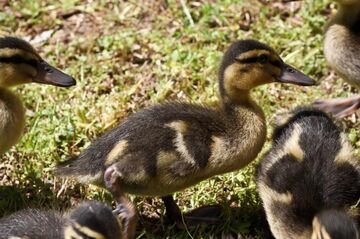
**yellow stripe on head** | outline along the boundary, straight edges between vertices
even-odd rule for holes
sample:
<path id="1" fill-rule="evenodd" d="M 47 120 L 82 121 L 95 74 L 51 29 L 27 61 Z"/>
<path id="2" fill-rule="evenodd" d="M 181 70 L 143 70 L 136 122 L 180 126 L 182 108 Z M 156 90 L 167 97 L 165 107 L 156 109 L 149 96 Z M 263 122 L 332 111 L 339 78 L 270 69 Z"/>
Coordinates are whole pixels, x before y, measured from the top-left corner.
<path id="1" fill-rule="evenodd" d="M 41 60 L 40 56 L 33 52 L 26 51 L 22 49 L 14 48 L 0 48 L 0 59 L 3 58 L 5 58 L 20 57 L 27 61 L 32 60 L 39 61 Z M 0 62 L 1 64 L 1 60 Z"/>
<path id="2" fill-rule="evenodd" d="M 268 57 L 270 61 L 282 61 L 280 57 L 277 54 L 267 50 L 261 49 L 254 49 L 256 50 L 252 50 L 242 53 L 236 57 L 237 60 L 242 61 L 250 58 L 254 58 L 259 56 L 264 55 Z"/>
<path id="3" fill-rule="evenodd" d="M 64 235 L 65 239 L 80 239 L 84 238 L 84 236 L 96 239 L 106 239 L 105 236 L 100 233 L 93 230 L 85 226 L 81 226 L 80 224 L 76 223 L 74 223 L 73 226 L 69 226 L 65 228 L 64 233 Z"/>
<path id="4" fill-rule="evenodd" d="M 28 63 L 40 61 L 42 60 L 33 47 L 27 42 L 18 38 L 12 37 L 0 37 L 0 63 L 5 64 L 11 64 Z M 35 64 L 31 64 L 29 65 L 33 65 Z"/>
<path id="5" fill-rule="evenodd" d="M 82 239 L 82 235 L 81 237 L 72 226 L 67 226 L 64 230 L 64 238 L 67 239 Z"/>

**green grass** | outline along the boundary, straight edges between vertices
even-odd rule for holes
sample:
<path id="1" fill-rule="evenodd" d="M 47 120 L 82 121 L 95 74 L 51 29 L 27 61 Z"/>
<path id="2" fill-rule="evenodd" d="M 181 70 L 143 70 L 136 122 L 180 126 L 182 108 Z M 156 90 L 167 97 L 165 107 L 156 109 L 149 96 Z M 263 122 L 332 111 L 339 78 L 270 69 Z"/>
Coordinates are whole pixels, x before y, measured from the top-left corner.
<path id="1" fill-rule="evenodd" d="M 323 27 L 328 17 L 329 0 L 303 1 L 300 10 L 288 14 L 274 6 L 273 1 L 262 3 L 253 0 L 221 1 L 187 1 L 186 5 L 191 14 L 191 21 L 186 15 L 179 1 L 147 1 L 141 4 L 136 1 L 89 1 L 63 0 L 56 3 L 52 1 L 21 0 L 8 2 L 4 7 L 0 2 L 0 30 L 8 31 L 29 40 L 36 39 L 43 32 L 50 31 L 51 36 L 35 46 L 45 59 L 74 76 L 78 82 L 76 86 L 69 89 L 61 89 L 49 86 L 25 85 L 14 89 L 22 98 L 27 109 L 26 131 L 20 142 L 3 156 L 0 165 L 0 215 L 5 215 L 27 206 L 59 209 L 63 210 L 85 199 L 95 199 L 111 203 L 111 197 L 106 191 L 92 186 L 85 186 L 53 177 L 52 170 L 58 161 L 62 161 L 72 154 L 77 154 L 89 145 L 91 141 L 132 113 L 144 107 L 168 100 L 178 100 L 213 105 L 218 101 L 217 88 L 217 69 L 222 53 L 227 46 L 237 39 L 253 38 L 267 43 L 280 52 L 286 62 L 295 66 L 319 81 L 319 86 L 306 88 L 288 85 L 272 84 L 259 87 L 253 93 L 267 116 L 270 136 L 272 123 L 276 112 L 281 109 L 290 109 L 298 105 L 310 104 L 314 99 L 349 96 L 352 89 L 337 77 L 329 79 L 330 71 L 326 65 L 322 51 Z M 202 205 L 220 203 L 224 206 L 224 221 L 220 226 L 199 228 L 192 230 L 178 230 L 165 222 L 163 205 L 159 199 L 133 197 L 141 214 L 138 233 L 139 238 L 207 238 L 211 235 L 230 234 L 252 235 L 261 238 L 262 230 L 258 218 L 259 200 L 253 180 L 255 162 L 242 170 L 215 177 L 177 194 L 176 198 L 183 210 L 187 211 Z M 352 143 L 359 148 L 359 123 L 349 118 L 341 122 L 346 128 Z"/>

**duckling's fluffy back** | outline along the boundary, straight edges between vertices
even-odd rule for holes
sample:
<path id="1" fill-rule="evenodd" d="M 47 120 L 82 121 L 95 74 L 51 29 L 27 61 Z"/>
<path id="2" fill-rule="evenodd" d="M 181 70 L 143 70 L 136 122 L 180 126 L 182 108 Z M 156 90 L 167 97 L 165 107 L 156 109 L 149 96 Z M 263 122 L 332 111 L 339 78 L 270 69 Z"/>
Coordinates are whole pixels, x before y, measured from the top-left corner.
<path id="1" fill-rule="evenodd" d="M 7 239 L 13 237 L 17 237 L 33 239 L 48 239 L 50 238 L 55 239 L 59 239 L 63 238 L 63 227 L 65 223 L 65 219 L 59 215 L 53 212 L 48 212 L 37 209 L 27 209 L 18 212 L 6 217 L 0 219 L 0 239 Z"/>
<path id="2" fill-rule="evenodd" d="M 299 108 L 293 112 L 293 116 L 288 118 L 287 122 L 277 127 L 273 137 L 274 144 L 259 166 L 257 174 L 258 185 L 270 225 L 274 234 L 274 230 L 284 236 L 278 238 L 300 238 L 307 229 L 311 230 L 311 224 L 313 217 L 323 208 L 344 208 L 355 204 L 360 196 L 360 161 L 353 156 L 352 148 L 345 136 L 325 113 L 311 108 Z M 296 237 L 290 235 L 298 235 Z"/>

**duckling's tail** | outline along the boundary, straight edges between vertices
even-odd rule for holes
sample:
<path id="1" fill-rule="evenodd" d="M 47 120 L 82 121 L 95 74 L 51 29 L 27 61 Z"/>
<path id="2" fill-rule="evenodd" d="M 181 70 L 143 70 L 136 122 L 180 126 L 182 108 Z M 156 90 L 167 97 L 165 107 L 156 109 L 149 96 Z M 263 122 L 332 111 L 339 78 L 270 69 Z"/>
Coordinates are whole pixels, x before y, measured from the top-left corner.
<path id="1" fill-rule="evenodd" d="M 65 161 L 57 165 L 55 169 L 55 175 L 61 177 L 68 177 L 73 178 L 77 181 L 84 184 L 102 184 L 103 180 L 103 176 L 102 163 L 100 162 L 90 162 L 82 153 L 81 155 L 72 157 Z"/>

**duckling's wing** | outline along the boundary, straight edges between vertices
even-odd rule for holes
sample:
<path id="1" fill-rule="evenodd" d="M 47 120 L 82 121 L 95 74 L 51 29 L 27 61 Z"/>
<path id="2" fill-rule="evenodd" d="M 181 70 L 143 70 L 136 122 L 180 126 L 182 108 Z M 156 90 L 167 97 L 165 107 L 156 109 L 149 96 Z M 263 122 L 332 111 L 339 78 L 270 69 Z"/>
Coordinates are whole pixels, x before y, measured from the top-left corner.
<path id="1" fill-rule="evenodd" d="M 181 103 L 169 103 L 163 106 L 164 112 L 161 116 L 166 116 L 161 120 L 165 126 L 171 129 L 172 133 L 175 133 L 175 138 L 172 138 L 172 148 L 181 153 L 190 160 L 194 160 L 197 167 L 202 168 L 206 167 L 211 154 L 211 145 L 213 142 L 213 136 L 221 136 L 225 134 L 225 121 L 219 112 L 200 106 Z"/>

